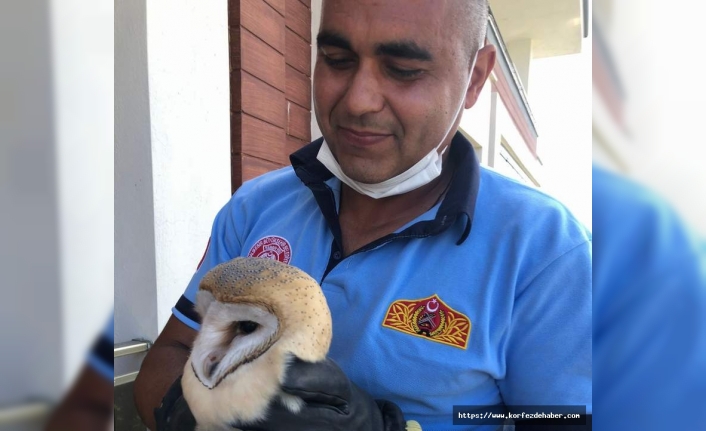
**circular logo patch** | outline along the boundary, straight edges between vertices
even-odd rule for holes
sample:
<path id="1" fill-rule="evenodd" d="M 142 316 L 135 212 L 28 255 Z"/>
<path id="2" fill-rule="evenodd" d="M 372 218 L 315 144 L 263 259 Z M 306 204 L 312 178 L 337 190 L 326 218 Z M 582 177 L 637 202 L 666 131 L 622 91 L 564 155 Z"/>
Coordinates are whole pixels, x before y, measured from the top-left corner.
<path id="1" fill-rule="evenodd" d="M 256 257 L 272 259 L 287 264 L 291 261 L 291 246 L 287 240 L 278 236 L 267 236 L 257 241 L 250 250 L 247 257 Z"/>

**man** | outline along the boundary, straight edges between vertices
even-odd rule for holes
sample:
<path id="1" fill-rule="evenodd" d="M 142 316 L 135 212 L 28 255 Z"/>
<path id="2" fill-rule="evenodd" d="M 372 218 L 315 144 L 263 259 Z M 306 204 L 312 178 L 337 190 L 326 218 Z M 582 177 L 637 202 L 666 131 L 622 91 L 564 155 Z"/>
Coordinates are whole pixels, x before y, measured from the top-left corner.
<path id="1" fill-rule="evenodd" d="M 181 372 L 199 325 L 192 307 L 200 279 L 211 268 L 236 256 L 270 256 L 305 270 L 321 284 L 332 312 L 334 333 L 330 356 L 366 396 L 398 405 L 406 419 L 417 420 L 425 430 L 446 429 L 453 425 L 452 410 L 454 405 L 582 405 L 591 410 L 591 264 L 589 235 L 561 205 L 540 193 L 479 167 L 469 142 L 457 131 L 463 108 L 472 108 L 495 63 L 495 47 L 483 46 L 488 5 L 482 0 L 403 0 L 375 1 L 325 0 L 323 5 L 313 86 L 316 117 L 324 138 L 291 155 L 292 166 L 245 183 L 216 217 L 205 258 L 145 361 L 136 384 L 136 401 L 144 421 L 154 430 L 153 410 L 162 404 L 157 416 L 170 421 L 185 407 L 174 390 L 161 402 Z M 336 417 L 336 424 L 296 429 L 359 429 Z M 400 418 L 382 408 L 385 424 Z M 380 416 L 374 409 L 363 409 L 356 416 Z M 294 368 L 289 373 L 295 380 L 303 371 Z M 280 424 L 270 424 L 271 429 L 295 429 Z"/>

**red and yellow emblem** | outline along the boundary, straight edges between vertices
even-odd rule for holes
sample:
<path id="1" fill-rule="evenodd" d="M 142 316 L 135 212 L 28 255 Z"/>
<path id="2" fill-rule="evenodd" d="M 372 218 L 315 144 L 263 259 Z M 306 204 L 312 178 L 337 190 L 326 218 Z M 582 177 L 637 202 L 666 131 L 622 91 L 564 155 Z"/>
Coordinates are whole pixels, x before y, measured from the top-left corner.
<path id="1" fill-rule="evenodd" d="M 452 309 L 440 299 L 437 294 L 423 299 L 413 300 L 397 300 L 390 305 L 383 321 L 383 326 L 416 336 L 463 349 L 466 349 L 472 326 L 468 317 L 463 314 Z"/>

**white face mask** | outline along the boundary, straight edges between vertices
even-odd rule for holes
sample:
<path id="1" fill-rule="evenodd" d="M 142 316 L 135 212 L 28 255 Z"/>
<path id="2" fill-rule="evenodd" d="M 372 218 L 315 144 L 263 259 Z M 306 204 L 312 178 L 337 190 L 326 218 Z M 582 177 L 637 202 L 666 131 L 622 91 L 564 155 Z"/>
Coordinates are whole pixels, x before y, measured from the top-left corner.
<path id="1" fill-rule="evenodd" d="M 376 199 L 403 194 L 423 186 L 429 183 L 440 175 L 442 170 L 442 156 L 448 147 L 439 153 L 439 149 L 451 131 L 457 117 L 464 105 L 466 92 L 471 82 L 473 67 L 476 63 L 474 59 L 468 81 L 465 87 L 461 101 L 452 120 L 439 144 L 414 165 L 407 170 L 394 177 L 379 183 L 372 184 L 359 182 L 348 177 L 344 172 L 332 153 L 325 139 L 318 153 L 317 158 L 327 169 L 341 181 L 357 192 Z"/>

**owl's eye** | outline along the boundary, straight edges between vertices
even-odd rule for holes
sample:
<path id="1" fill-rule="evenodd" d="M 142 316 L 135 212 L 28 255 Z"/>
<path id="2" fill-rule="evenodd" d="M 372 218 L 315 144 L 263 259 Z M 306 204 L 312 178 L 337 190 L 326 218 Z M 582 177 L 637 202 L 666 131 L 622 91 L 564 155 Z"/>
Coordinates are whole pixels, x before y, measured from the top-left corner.
<path id="1" fill-rule="evenodd" d="M 250 334 L 256 330 L 260 326 L 258 323 L 251 321 L 240 321 L 239 324 L 239 328 L 242 333 L 247 334 L 245 335 Z"/>

